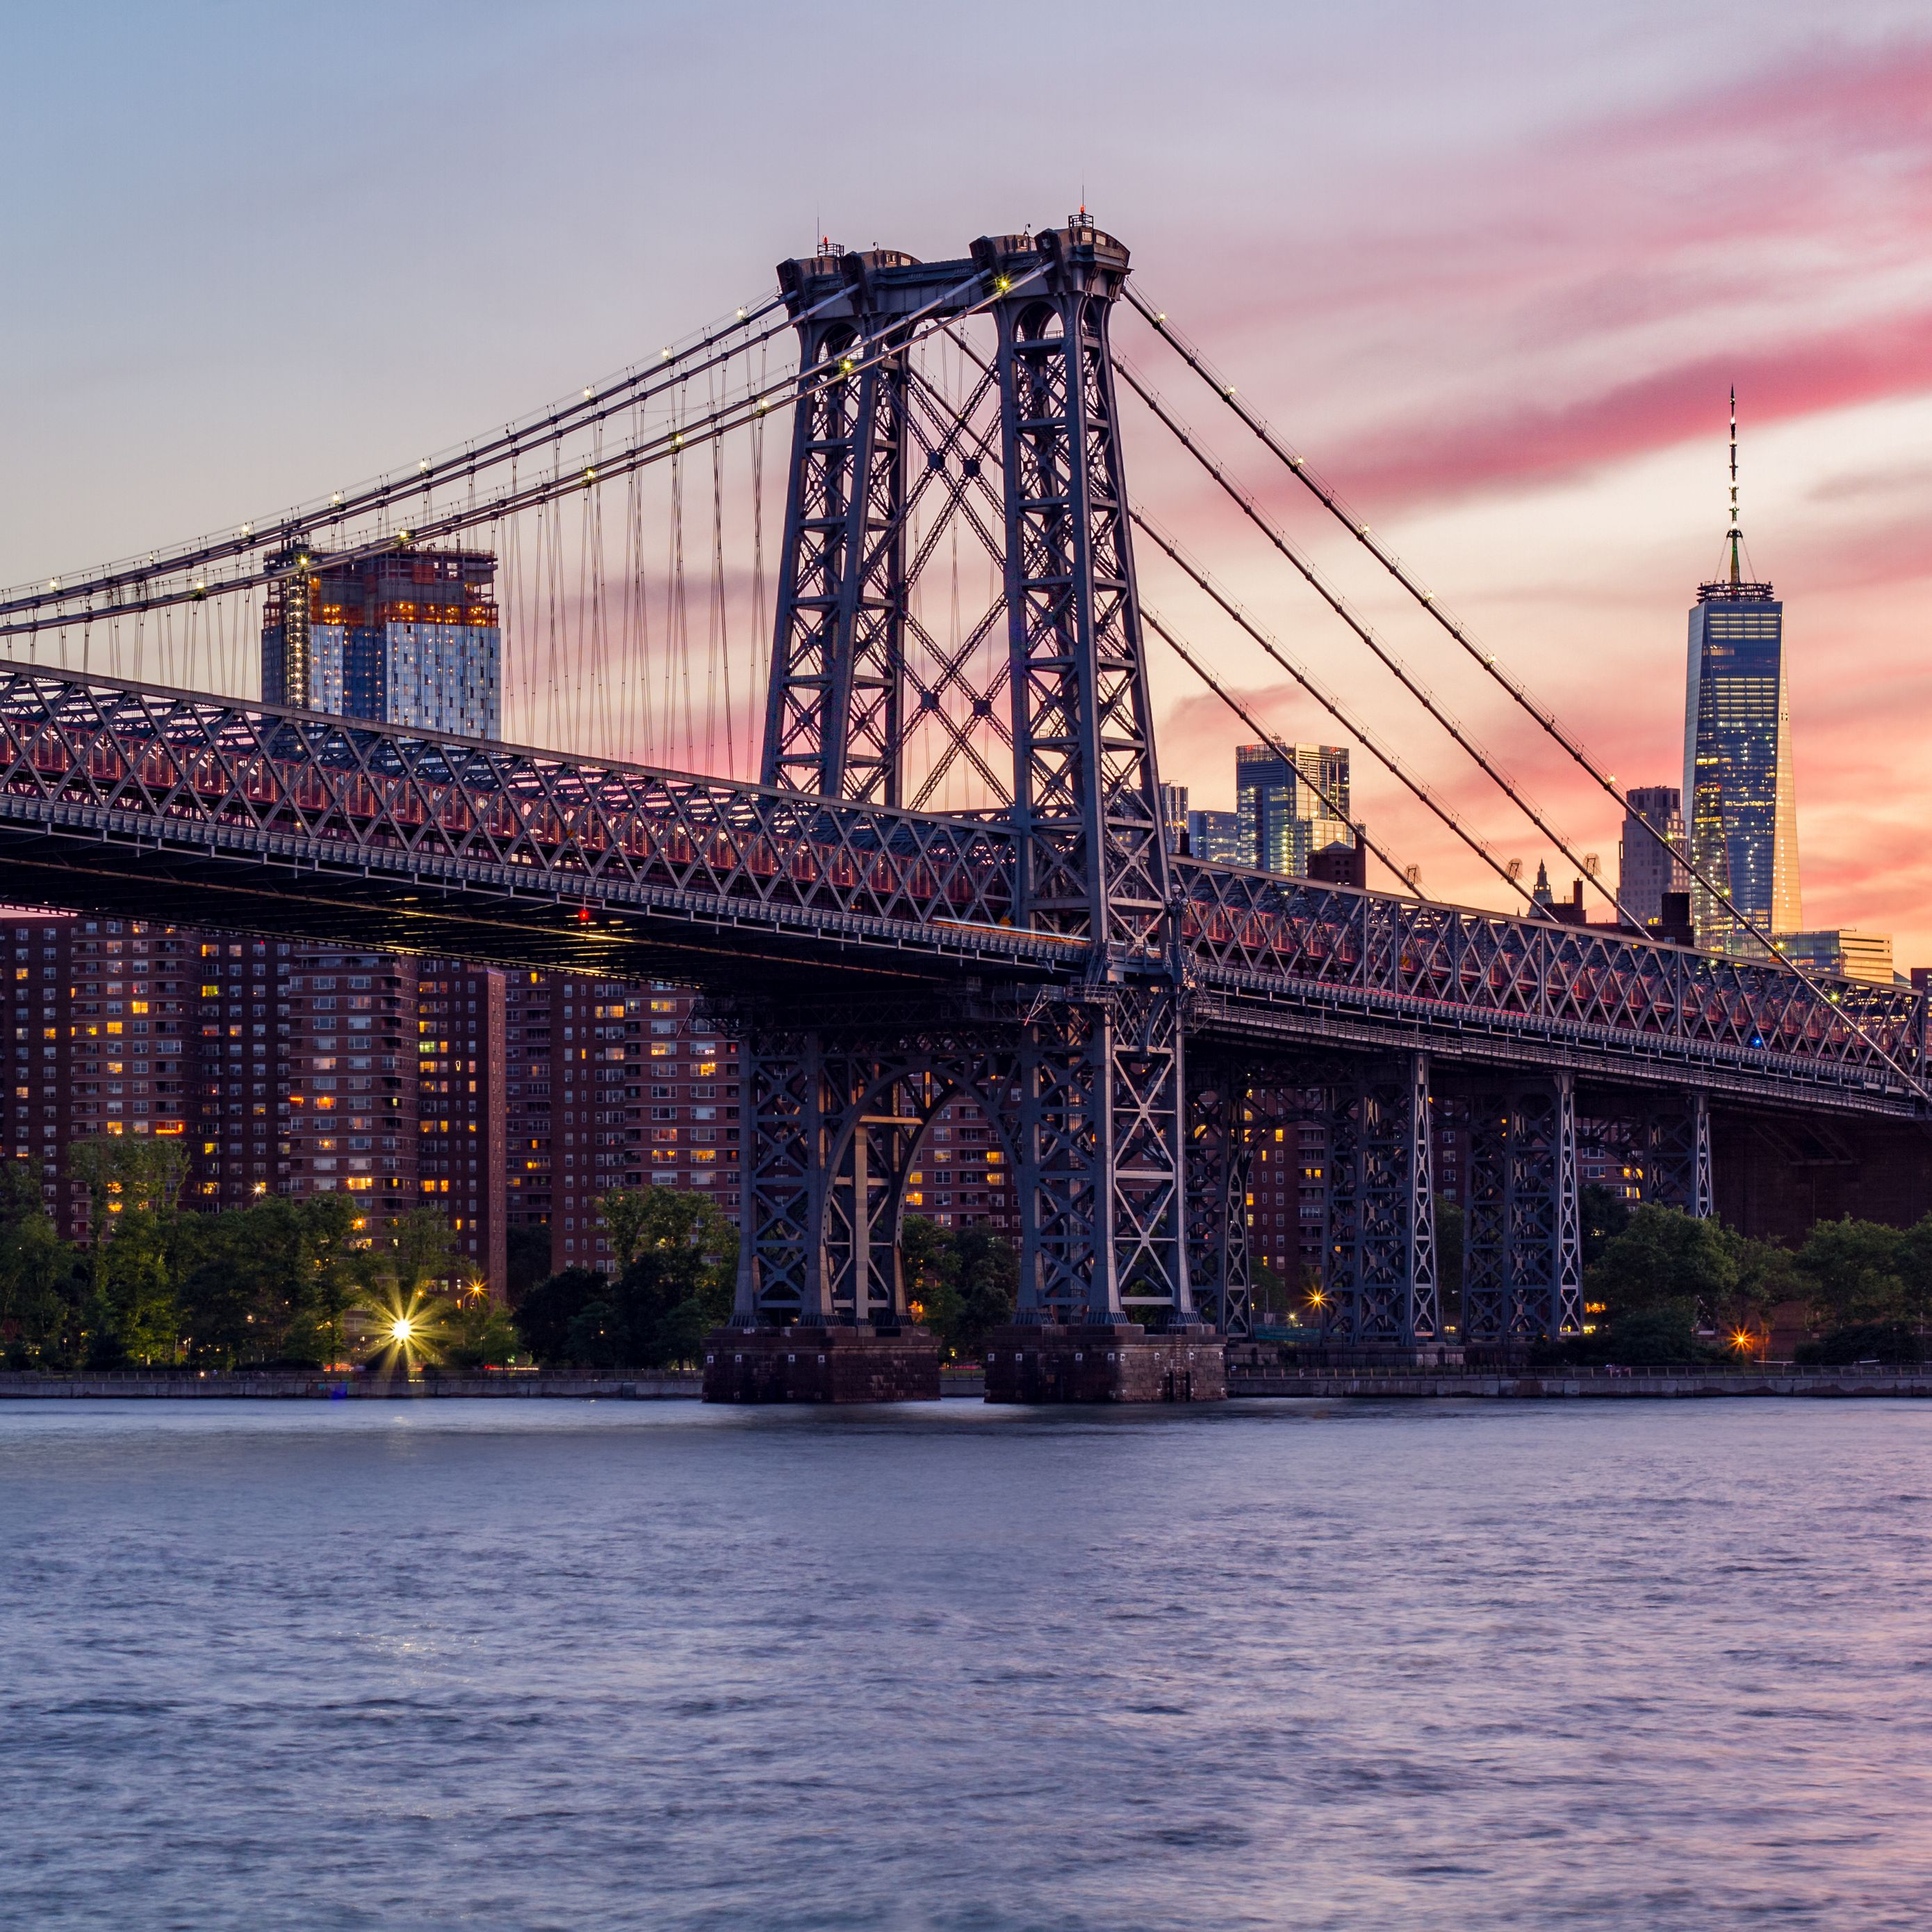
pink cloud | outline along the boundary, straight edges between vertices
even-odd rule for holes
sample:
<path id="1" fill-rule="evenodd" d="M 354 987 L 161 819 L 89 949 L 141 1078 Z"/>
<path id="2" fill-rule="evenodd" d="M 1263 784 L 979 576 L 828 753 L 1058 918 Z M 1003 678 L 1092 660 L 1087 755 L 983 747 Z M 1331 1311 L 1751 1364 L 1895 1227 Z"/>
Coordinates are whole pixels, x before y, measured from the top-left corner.
<path id="1" fill-rule="evenodd" d="M 1534 482 L 1552 482 L 1712 432 L 1733 382 L 1747 398 L 1753 423 L 1774 422 L 1932 388 L 1932 309 L 1757 350 L 1703 356 L 1652 373 L 1562 408 L 1518 407 L 1425 427 L 1387 430 L 1352 447 L 1346 468 L 1346 487 L 1355 499 L 1397 504 Z"/>

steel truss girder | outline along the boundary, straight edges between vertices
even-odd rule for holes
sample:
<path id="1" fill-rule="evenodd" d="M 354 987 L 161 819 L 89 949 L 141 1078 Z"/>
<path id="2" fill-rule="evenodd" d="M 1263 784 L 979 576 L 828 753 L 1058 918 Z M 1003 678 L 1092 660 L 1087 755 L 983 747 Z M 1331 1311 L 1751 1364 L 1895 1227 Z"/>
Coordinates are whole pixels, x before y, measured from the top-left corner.
<path id="1" fill-rule="evenodd" d="M 1328 1260 L 1323 1313 L 1324 1340 L 1351 1346 L 1406 1348 L 1436 1338 L 1439 1320 L 1434 1209 L 1429 1054 L 1418 1052 L 1384 1062 L 1364 1063 L 1335 1092 L 1330 1116 L 1328 1156 Z"/>
<path id="2" fill-rule="evenodd" d="M 406 869 L 478 885 L 586 899 L 636 894 L 693 914 L 742 920 L 884 920 L 930 930 L 935 920 L 995 928 L 1010 914 L 1014 840 L 1000 825 L 917 815 L 612 763 L 602 763 L 141 686 L 0 664 L 0 815 L 188 847 L 219 845 L 296 864 Z"/>
<path id="3" fill-rule="evenodd" d="M 1520 1344 L 1581 1333 L 1582 1321 L 1576 1130 L 1574 1079 L 1565 1072 L 1545 1078 L 1499 1083 L 1472 1094 L 1468 1105 L 1470 1185 L 1465 1237 L 1463 1340 L 1474 1346 Z"/>
<path id="4" fill-rule="evenodd" d="M 424 883 L 457 896 L 602 904 L 677 925 L 711 920 L 759 940 L 808 932 L 886 956 L 913 944 L 1070 967 L 1074 948 L 1013 922 L 1017 841 L 1009 824 L 905 812 L 194 694 L 122 680 L 0 663 L 0 824 L 62 856 L 70 844 L 248 860 L 254 892 L 310 900 L 316 871 Z M 1928 1070 L 1926 998 L 1906 991 L 1844 982 L 1826 1001 L 1775 964 L 1701 956 L 1652 943 L 1287 879 L 1178 859 L 1184 952 L 1202 988 L 1227 999 L 1310 1009 L 1329 1031 L 1385 1022 L 1437 1032 L 1447 1047 L 1475 1027 L 1528 1059 L 1566 1043 L 1653 1080 L 1664 1062 L 1763 1083 L 1763 1097 L 1903 1114 L 1916 1105 L 1900 1080 L 1846 1023 L 1847 1011 L 1910 1072 Z"/>
<path id="5" fill-rule="evenodd" d="M 1932 1072 L 1928 999 L 1904 989 L 1840 982 L 1826 999 L 1776 964 L 1702 955 L 1615 932 L 1576 928 L 1180 858 L 1172 862 L 1182 902 L 1182 940 L 1202 988 L 1234 997 L 1310 1000 L 1330 1010 L 1455 1029 L 1480 1020 L 1501 1038 L 1520 1040 L 1526 1051 L 1563 1042 L 1646 1059 L 1670 1055 L 1789 1082 L 1793 1090 L 1847 1089 L 1847 1097 L 1909 1106 L 1917 1099 L 1886 1056 L 1921 1081 Z"/>

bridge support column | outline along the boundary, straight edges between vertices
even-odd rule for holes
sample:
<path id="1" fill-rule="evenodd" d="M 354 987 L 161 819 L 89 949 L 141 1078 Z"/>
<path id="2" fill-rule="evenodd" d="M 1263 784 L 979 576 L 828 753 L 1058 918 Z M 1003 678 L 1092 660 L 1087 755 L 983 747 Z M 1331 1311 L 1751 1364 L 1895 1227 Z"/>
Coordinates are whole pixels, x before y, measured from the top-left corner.
<path id="1" fill-rule="evenodd" d="M 1646 1202 L 1677 1208 L 1698 1219 L 1710 1218 L 1714 1213 L 1708 1096 L 1700 1089 L 1686 1091 L 1677 1107 L 1661 1104 L 1646 1109 L 1637 1124 L 1635 1150 L 1641 1162 L 1642 1199 Z"/>
<path id="2" fill-rule="evenodd" d="M 1360 1067 L 1339 1091 L 1330 1117 L 1328 1160 L 1329 1263 L 1324 1289 L 1324 1339 L 1329 1346 L 1368 1354 L 1439 1362 L 1446 1352 L 1441 1340 L 1434 1215 L 1429 1054 L 1418 1053 Z"/>
<path id="3" fill-rule="evenodd" d="M 1199 1313 L 1227 1341 L 1246 1340 L 1251 1333 L 1252 1243 L 1247 1209 L 1254 1151 L 1250 1104 L 1252 1080 L 1245 1071 L 1226 1064 L 1206 1071 L 1190 1100 L 1186 1161 L 1190 1286 Z"/>
<path id="4" fill-rule="evenodd" d="M 906 358 L 874 350 L 854 376 L 832 372 L 801 396 L 796 409 L 764 747 L 762 783 L 823 795 L 898 805 L 905 589 Z M 824 256 L 781 264 L 780 279 L 798 327 L 801 368 L 818 367 L 875 336 L 880 323 L 868 292 L 871 272 L 911 260 L 892 250 Z"/>
<path id="5" fill-rule="evenodd" d="M 851 1402 L 938 1399 L 938 1351 L 930 1334 L 909 1322 L 898 1261 L 898 1226 L 908 1156 L 922 1115 L 903 1118 L 894 1100 L 867 1108 L 878 1082 L 876 1066 L 850 1052 L 830 1049 L 818 1030 L 750 1036 L 742 1055 L 740 1251 L 734 1321 L 706 1340 L 704 1400 L 720 1402 Z"/>
<path id="6" fill-rule="evenodd" d="M 1470 1098 L 1470 1195 L 1466 1233 L 1463 1336 L 1468 1346 L 1490 1349 L 1517 1348 L 1581 1333 L 1582 1319 L 1574 1078 L 1566 1072 L 1544 1081 L 1515 1082 L 1478 1090 Z"/>
<path id="7" fill-rule="evenodd" d="M 1188 1276 L 1184 1080 L 1180 998 L 1172 986 L 1100 988 L 1053 1004 L 1028 1021 L 1020 1052 L 1021 1130 L 1017 1172 L 1022 1232 L 1020 1286 L 1016 1322 L 988 1337 L 986 1395 L 990 1402 L 1087 1402 L 1222 1400 L 1227 1392 L 1222 1340 L 1198 1321 Z"/>

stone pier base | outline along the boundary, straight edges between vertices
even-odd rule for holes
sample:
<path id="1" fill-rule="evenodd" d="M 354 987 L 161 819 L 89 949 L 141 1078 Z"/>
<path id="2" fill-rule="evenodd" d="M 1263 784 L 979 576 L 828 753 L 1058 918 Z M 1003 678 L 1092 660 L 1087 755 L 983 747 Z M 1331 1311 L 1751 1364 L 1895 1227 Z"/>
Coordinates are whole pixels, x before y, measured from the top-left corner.
<path id="1" fill-rule="evenodd" d="M 1114 1326 L 1010 1326 L 993 1331 L 986 1347 L 986 1400 L 997 1403 L 1186 1402 L 1223 1400 L 1228 1394 L 1222 1338 L 1203 1327 L 1150 1336 L 1137 1324 Z"/>
<path id="2" fill-rule="evenodd" d="M 940 1394 L 938 1347 L 928 1330 L 910 1326 L 886 1334 L 867 1326 L 794 1327 L 774 1330 L 716 1329 L 705 1341 L 703 1400 L 708 1402 L 763 1403 L 827 1402 L 843 1403 L 938 1400 Z"/>

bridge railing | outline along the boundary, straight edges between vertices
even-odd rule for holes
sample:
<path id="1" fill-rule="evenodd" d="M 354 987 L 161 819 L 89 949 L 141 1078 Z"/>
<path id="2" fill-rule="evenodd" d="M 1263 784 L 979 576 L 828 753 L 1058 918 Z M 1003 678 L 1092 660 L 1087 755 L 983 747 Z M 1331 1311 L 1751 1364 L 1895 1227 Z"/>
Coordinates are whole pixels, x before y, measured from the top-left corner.
<path id="1" fill-rule="evenodd" d="M 157 836 L 188 842 L 213 828 L 294 838 L 346 860 L 385 855 L 468 860 L 527 871 L 552 889 L 591 896 L 620 884 L 759 906 L 837 912 L 873 920 L 998 927 L 1010 916 L 1015 856 L 1011 834 L 998 825 L 889 811 L 623 764 L 580 759 L 128 683 L 0 664 L 0 794 L 151 821 Z"/>
<path id="2" fill-rule="evenodd" d="M 1838 980 L 1818 991 L 1777 963 L 1712 956 L 1624 934 L 1532 921 L 1183 859 L 1176 862 L 1184 894 L 1186 940 L 1210 979 L 1227 984 L 1282 982 L 1414 1011 L 1419 1005 L 1452 1016 L 1605 1033 L 1627 1040 L 1798 1063 L 1866 1084 L 1899 1084 L 1897 1068 L 1917 1076 L 1927 1070 L 1927 1000 L 1912 992 Z"/>

